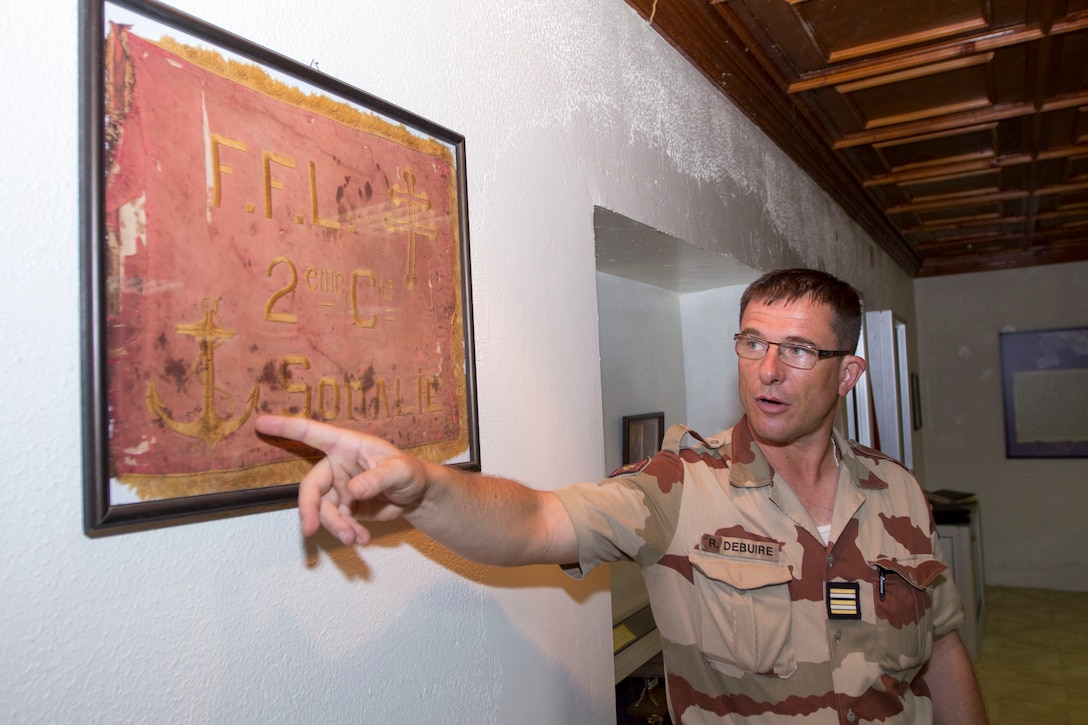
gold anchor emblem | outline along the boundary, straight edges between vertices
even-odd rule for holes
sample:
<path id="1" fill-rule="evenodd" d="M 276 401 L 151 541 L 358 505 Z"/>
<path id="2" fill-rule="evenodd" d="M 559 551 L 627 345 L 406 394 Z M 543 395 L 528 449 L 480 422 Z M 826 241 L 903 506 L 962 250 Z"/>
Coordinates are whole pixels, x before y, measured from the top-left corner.
<path id="1" fill-rule="evenodd" d="M 234 406 L 233 399 L 223 390 L 215 388 L 214 351 L 223 340 L 233 338 L 235 333 L 218 326 L 214 319 L 217 312 L 218 300 L 205 299 L 201 302 L 204 315 L 202 322 L 187 324 L 178 324 L 176 333 L 193 337 L 199 342 L 201 354 L 193 369 L 201 371 L 203 390 L 203 408 L 199 418 L 187 423 L 172 419 L 165 404 L 155 388 L 153 379 L 149 385 L 146 400 L 149 410 L 158 415 L 169 428 L 184 436 L 204 441 L 211 449 L 222 439 L 238 430 L 246 421 L 254 409 L 259 396 L 259 380 L 254 386 L 245 411 L 240 417 L 233 419 L 220 417 L 215 407 L 215 393 L 223 393 L 231 403 L 232 413 Z"/>

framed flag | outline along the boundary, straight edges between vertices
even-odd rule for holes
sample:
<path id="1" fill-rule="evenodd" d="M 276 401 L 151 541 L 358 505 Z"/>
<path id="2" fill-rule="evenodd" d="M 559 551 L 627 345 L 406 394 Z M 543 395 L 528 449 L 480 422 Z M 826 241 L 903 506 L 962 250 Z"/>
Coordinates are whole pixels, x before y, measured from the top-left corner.
<path id="1" fill-rule="evenodd" d="M 299 481 L 320 454 L 262 440 L 253 423 L 261 413 L 301 416 L 376 435 L 429 460 L 479 469 L 464 137 L 308 67 L 151 0 L 83 0 L 81 7 L 81 172 L 85 532 L 92 534 L 290 503 Z"/>

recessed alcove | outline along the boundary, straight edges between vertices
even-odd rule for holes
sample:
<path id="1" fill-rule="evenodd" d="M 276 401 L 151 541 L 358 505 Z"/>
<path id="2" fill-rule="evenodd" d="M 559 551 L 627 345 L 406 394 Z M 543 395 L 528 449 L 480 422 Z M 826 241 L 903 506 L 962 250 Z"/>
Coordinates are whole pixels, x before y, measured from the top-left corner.
<path id="1" fill-rule="evenodd" d="M 594 207 L 598 310 L 605 442 L 605 464 L 610 472 L 622 463 L 620 452 L 622 416 L 664 410 L 666 426 L 683 422 L 708 435 L 736 422 L 742 413 L 736 393 L 736 368 L 732 337 L 737 330 L 741 291 L 761 273 L 726 255 L 712 252 L 603 207 Z"/>
<path id="2" fill-rule="evenodd" d="M 598 311 L 606 473 L 621 466 L 622 416 L 664 411 L 666 427 L 682 422 L 709 436 L 733 424 L 743 414 L 737 396 L 736 360 L 731 337 L 738 328 L 740 294 L 761 273 L 725 255 L 709 251 L 608 209 L 594 208 Z M 638 566 L 631 564 L 615 564 L 611 566 L 613 622 L 622 629 L 616 639 L 616 679 L 618 683 L 660 650 L 656 630 L 633 625 L 633 634 L 622 630 L 623 622 L 639 620 L 649 602 Z"/>

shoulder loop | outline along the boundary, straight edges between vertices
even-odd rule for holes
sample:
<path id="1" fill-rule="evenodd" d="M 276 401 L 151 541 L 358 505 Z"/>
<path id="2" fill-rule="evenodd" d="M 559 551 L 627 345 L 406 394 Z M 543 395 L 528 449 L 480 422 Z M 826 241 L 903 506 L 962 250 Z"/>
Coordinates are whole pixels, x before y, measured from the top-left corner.
<path id="1" fill-rule="evenodd" d="M 668 428 L 663 440 L 661 449 L 664 450 L 678 453 L 684 438 L 688 434 L 705 445 L 707 445 L 706 441 L 690 427 L 682 424 L 674 424 Z"/>
<path id="2" fill-rule="evenodd" d="M 896 464 L 902 466 L 901 462 L 895 458 L 879 450 L 865 446 L 852 439 L 847 439 L 848 446 L 854 455 L 875 460 L 885 460 Z"/>

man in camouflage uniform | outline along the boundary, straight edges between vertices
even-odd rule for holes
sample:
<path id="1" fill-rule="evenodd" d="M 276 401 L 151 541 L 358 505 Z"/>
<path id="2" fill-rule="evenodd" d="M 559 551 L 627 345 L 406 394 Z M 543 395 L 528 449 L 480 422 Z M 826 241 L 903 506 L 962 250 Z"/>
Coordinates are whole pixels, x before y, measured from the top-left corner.
<path id="1" fill-rule="evenodd" d="M 743 419 L 735 428 L 707 441 L 680 425 L 670 429 L 661 453 L 602 485 L 582 484 L 556 492 L 567 506 L 579 535 L 579 574 L 601 562 L 629 557 L 642 565 L 665 658 L 670 709 L 677 722 L 719 722 L 728 714 L 749 718 L 746 722 L 775 721 L 804 716 L 806 722 L 927 722 L 932 716 L 925 681 L 913 682 L 930 653 L 931 637 L 951 633 L 963 618 L 958 595 L 946 578 L 928 508 L 915 482 L 898 463 L 835 436 L 843 456 L 831 545 L 826 544 L 795 493 L 779 483 Z"/>
<path id="2" fill-rule="evenodd" d="M 577 577 L 601 563 L 629 558 L 641 564 L 663 644 L 670 714 L 679 723 L 730 722 L 986 722 L 969 657 L 955 630 L 963 617 L 957 592 L 948 577 L 927 503 L 918 483 L 898 463 L 843 439 L 832 430 L 837 404 L 864 372 L 865 361 L 853 355 L 861 326 L 860 302 L 851 287 L 829 275 L 805 269 L 767 274 L 747 289 L 741 301 L 741 332 L 736 336 L 740 396 L 746 415 L 734 428 L 708 440 L 681 426 L 673 426 L 660 453 L 598 484 L 579 484 L 554 492 L 537 491 L 506 479 L 466 473 L 411 457 L 383 441 L 297 418 L 262 417 L 258 430 L 300 440 L 329 454 L 303 481 L 298 494 L 303 533 L 310 536 L 321 524 L 346 544 L 368 544 L 371 535 L 358 519 L 387 520 L 400 516 L 461 555 L 488 564 L 557 563 Z"/>

